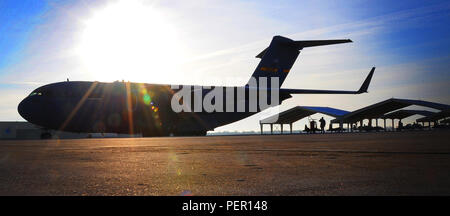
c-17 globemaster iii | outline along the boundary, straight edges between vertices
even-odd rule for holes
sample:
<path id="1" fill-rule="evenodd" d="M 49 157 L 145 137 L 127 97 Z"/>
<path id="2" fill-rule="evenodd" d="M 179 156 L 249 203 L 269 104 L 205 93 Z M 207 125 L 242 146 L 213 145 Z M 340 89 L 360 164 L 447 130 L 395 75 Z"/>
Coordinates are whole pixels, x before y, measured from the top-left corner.
<path id="1" fill-rule="evenodd" d="M 359 94 L 367 92 L 375 67 L 371 70 L 361 87 L 355 91 L 332 90 L 296 89 L 280 88 L 283 83 L 302 49 L 310 47 L 352 42 L 348 39 L 340 40 L 320 40 L 296 41 L 280 36 L 275 36 L 268 47 L 255 57 L 262 59 L 246 85 L 226 87 L 222 86 L 193 86 L 171 85 L 122 82 L 102 82 L 72 81 L 53 83 L 37 88 L 19 104 L 18 109 L 21 116 L 28 121 L 44 128 L 70 132 L 142 134 L 144 137 L 151 136 L 186 135 L 206 135 L 207 131 L 248 117 L 269 107 L 278 105 L 295 94 Z"/>

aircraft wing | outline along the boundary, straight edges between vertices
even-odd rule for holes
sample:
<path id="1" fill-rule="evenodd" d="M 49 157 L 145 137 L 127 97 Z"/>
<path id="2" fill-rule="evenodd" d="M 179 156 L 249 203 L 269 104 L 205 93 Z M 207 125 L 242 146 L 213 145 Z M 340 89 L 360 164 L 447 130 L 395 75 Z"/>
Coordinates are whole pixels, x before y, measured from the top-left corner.
<path id="1" fill-rule="evenodd" d="M 373 67 L 370 72 L 361 86 L 359 90 L 355 91 L 339 90 L 324 90 L 304 89 L 279 89 L 280 93 L 295 94 L 356 94 L 367 93 L 368 88 L 373 75 L 375 70 L 375 67 Z"/>

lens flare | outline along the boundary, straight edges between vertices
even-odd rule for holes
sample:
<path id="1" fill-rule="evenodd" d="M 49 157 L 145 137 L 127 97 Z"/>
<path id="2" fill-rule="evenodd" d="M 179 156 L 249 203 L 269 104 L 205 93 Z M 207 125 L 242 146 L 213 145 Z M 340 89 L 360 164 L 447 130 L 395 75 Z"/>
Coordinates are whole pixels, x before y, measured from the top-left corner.
<path id="1" fill-rule="evenodd" d="M 151 101 L 151 98 L 149 94 L 144 94 L 143 98 L 143 102 L 147 105 L 150 105 Z"/>

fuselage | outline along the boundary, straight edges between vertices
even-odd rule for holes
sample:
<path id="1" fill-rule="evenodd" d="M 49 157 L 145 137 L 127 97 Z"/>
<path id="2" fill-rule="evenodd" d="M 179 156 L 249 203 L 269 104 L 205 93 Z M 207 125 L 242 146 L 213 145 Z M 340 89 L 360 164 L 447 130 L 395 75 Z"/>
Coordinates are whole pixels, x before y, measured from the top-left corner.
<path id="1" fill-rule="evenodd" d="M 235 107 L 234 112 L 227 112 L 226 108 L 221 112 L 200 110 L 194 113 L 194 106 L 191 112 L 175 112 L 171 105 L 173 97 L 179 90 L 173 89 L 171 85 L 119 82 L 106 83 L 102 82 L 77 82 L 59 82 L 40 87 L 35 90 L 19 104 L 18 110 L 21 116 L 31 123 L 50 129 L 74 132 L 83 132 L 94 133 L 98 132 L 113 133 L 123 133 L 132 134 L 141 133 L 145 136 L 178 135 L 201 135 L 214 128 L 240 120 L 262 110 L 259 107 L 251 112 L 248 108 L 248 100 L 249 94 L 247 87 L 230 87 L 235 90 L 231 93 L 224 91 L 223 97 L 225 107 L 231 94 L 233 94 L 232 102 Z M 238 111 L 236 107 L 238 103 L 236 95 L 239 90 L 246 92 L 245 99 L 246 107 L 245 111 Z M 224 87 L 197 87 L 202 90 L 202 98 L 212 89 Z M 290 97 L 286 95 L 280 95 L 280 102 Z"/>

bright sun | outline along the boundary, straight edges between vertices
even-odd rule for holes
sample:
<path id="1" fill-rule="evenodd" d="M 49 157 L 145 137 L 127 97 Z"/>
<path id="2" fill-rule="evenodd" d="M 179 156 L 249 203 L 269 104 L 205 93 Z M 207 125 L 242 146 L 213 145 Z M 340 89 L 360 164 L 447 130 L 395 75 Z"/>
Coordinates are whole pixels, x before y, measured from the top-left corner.
<path id="1" fill-rule="evenodd" d="M 160 76 L 167 76 L 168 72 L 172 71 L 177 69 L 177 59 L 181 58 L 182 49 L 178 42 L 176 29 L 165 19 L 164 15 L 157 10 L 139 1 L 123 0 L 108 5 L 104 8 L 94 12 L 92 17 L 83 21 L 85 27 L 81 35 L 81 42 L 77 48 L 77 54 L 80 56 L 85 67 L 93 79 L 101 81 L 127 80 L 141 82 L 159 82 L 164 79 Z"/>

